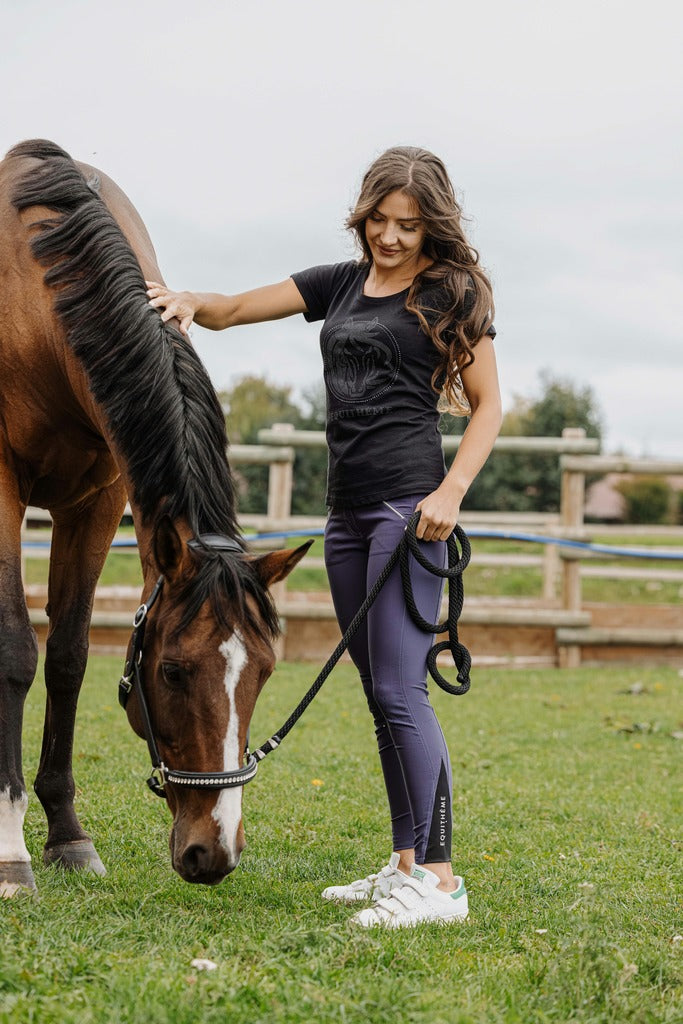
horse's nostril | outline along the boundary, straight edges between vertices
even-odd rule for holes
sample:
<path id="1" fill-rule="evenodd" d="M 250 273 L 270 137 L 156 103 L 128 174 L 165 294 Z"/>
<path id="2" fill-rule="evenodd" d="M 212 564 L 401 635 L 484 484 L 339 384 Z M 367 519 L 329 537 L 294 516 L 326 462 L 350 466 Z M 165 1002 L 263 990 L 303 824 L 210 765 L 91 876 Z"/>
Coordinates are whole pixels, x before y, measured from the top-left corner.
<path id="1" fill-rule="evenodd" d="M 195 842 L 187 845 L 181 854 L 173 857 L 174 867 L 185 881 L 198 884 L 215 885 L 222 881 L 237 865 L 240 856 L 232 857 L 227 856 L 224 850 L 217 846 Z"/>
<path id="2" fill-rule="evenodd" d="M 210 866 L 209 861 L 209 852 L 206 847 L 200 844 L 192 844 L 186 848 L 182 856 L 182 864 L 184 872 L 188 877 L 194 877 L 206 873 Z"/>

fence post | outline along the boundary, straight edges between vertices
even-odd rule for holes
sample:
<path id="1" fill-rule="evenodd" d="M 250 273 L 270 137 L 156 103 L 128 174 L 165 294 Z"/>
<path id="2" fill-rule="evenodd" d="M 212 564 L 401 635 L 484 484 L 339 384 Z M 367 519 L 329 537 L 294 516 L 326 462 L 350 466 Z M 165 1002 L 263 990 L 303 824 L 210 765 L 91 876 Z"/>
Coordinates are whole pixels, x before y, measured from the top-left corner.
<path id="1" fill-rule="evenodd" d="M 286 462 L 270 462 L 269 476 L 267 514 L 269 519 L 287 519 L 291 514 L 291 507 L 293 483 L 293 461 Z M 271 593 L 278 609 L 283 609 L 286 597 L 286 579 L 270 586 Z M 275 645 L 275 656 L 279 659 L 284 658 L 286 622 L 282 622 L 282 633 Z M 293 425 L 286 423 L 277 423 L 272 425 L 272 431 L 279 435 L 287 435 L 294 432 Z"/>
<path id="2" fill-rule="evenodd" d="M 291 513 L 291 503 L 293 483 L 293 462 L 270 462 L 267 512 L 268 518 L 288 518 Z M 273 433 L 280 435 L 287 435 L 294 432 L 293 425 L 286 423 L 275 423 L 272 428 Z"/>
<path id="3" fill-rule="evenodd" d="M 557 594 L 557 581 L 560 571 L 560 561 L 557 544 L 546 544 L 544 549 L 543 558 L 543 595 L 544 601 L 551 604 L 555 601 Z"/>
<path id="4" fill-rule="evenodd" d="M 561 484 L 560 522 L 562 526 L 578 533 L 583 525 L 585 493 L 585 474 L 581 472 L 563 470 Z M 566 611 L 580 611 L 582 602 L 580 568 L 580 557 L 562 559 L 563 569 L 562 606 Z M 561 667 L 574 668 L 580 666 L 581 650 L 580 645 L 570 645 L 559 649 L 559 662 Z M 585 437 L 585 430 L 581 428 L 564 428 L 562 437 L 579 438 Z"/>

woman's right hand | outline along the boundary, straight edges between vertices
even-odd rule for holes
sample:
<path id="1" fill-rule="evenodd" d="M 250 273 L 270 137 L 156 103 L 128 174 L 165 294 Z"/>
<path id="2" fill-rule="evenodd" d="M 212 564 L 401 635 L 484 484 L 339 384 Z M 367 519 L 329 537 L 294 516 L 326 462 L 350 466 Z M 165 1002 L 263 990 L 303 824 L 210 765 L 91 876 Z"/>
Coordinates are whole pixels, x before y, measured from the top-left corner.
<path id="1" fill-rule="evenodd" d="M 178 318 L 180 325 L 180 331 L 186 335 L 196 313 L 199 303 L 198 298 L 194 293 L 185 291 L 181 292 L 174 292 L 158 282 L 146 281 L 147 289 L 147 294 L 150 300 L 149 304 L 160 311 L 162 321 L 166 322 L 173 318 Z"/>

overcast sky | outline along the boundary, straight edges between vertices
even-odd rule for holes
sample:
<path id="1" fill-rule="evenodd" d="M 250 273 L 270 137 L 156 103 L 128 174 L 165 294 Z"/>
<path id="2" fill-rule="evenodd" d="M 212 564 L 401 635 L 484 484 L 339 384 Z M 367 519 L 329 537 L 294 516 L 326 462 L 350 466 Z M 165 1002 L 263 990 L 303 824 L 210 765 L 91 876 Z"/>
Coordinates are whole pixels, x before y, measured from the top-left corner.
<path id="1" fill-rule="evenodd" d="M 166 1 L 0 0 L 4 41 L 0 61 L 0 151 L 25 138 L 46 137 L 110 174 L 131 197 L 149 228 L 165 278 L 171 287 L 235 292 L 281 279 L 298 269 L 355 255 L 342 225 L 367 165 L 389 145 L 408 144 L 430 148 L 445 160 L 469 218 L 468 230 L 494 283 L 499 364 L 505 404 L 537 392 L 542 368 L 593 388 L 605 419 L 605 449 L 655 456 L 683 456 L 683 330 L 682 65 L 680 54 L 683 7 L 680 3 L 586 0 L 529 2 L 436 0 L 252 0 L 248 2 Z M 194 328 L 194 341 L 218 389 L 251 372 L 300 390 L 320 380 L 318 329 L 299 318 L 215 334 Z"/>

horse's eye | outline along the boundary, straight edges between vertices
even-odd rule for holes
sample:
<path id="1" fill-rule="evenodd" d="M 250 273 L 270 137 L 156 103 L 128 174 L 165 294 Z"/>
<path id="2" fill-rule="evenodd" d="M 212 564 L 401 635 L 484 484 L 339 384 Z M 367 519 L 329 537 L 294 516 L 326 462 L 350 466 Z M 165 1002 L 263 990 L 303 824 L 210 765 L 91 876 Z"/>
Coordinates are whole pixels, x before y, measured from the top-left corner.
<path id="1" fill-rule="evenodd" d="M 162 664 L 162 670 L 165 682 L 174 687 L 180 687 L 184 685 L 185 679 L 185 674 L 178 663 L 167 662 Z"/>

